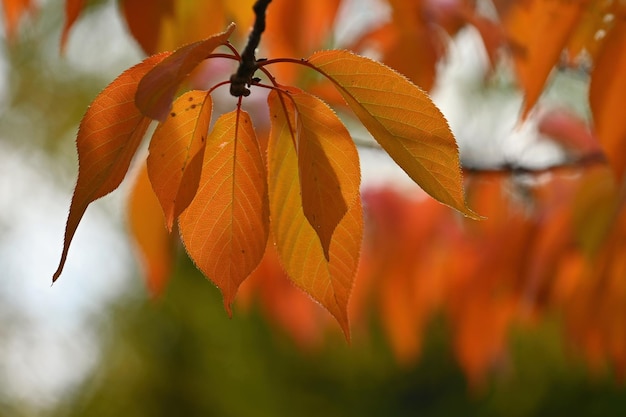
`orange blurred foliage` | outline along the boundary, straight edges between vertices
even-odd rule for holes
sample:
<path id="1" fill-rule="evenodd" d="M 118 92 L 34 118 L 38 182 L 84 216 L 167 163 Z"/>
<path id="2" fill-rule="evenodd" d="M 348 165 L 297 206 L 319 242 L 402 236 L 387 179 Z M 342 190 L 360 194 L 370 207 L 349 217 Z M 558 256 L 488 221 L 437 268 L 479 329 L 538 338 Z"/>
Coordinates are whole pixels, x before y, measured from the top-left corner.
<path id="1" fill-rule="evenodd" d="M 32 0 L 2 0 L 5 33 L 9 41 L 13 41 L 17 35 L 19 24 L 24 15 L 34 12 L 35 6 Z"/>
<path id="2" fill-rule="evenodd" d="M 370 328 L 373 315 L 379 318 L 399 363 L 411 363 L 419 358 L 426 325 L 435 314 L 444 314 L 452 328 L 454 351 L 471 384 L 476 387 L 507 361 L 507 336 L 511 326 L 529 326 L 555 311 L 564 318 L 566 339 L 574 351 L 584 354 L 593 368 L 599 369 L 610 363 L 623 379 L 626 375 L 626 187 L 624 181 L 626 146 L 626 8 L 623 3 L 598 0 L 494 0 L 497 16 L 479 14 L 472 0 L 388 0 L 390 19 L 364 32 L 349 47 L 357 51 L 375 50 L 381 61 L 401 72 L 426 90 L 431 89 L 449 37 L 468 24 L 478 28 L 493 63 L 502 56 L 513 60 L 518 82 L 525 97 L 524 116 L 530 113 L 557 66 L 582 66 L 583 70 L 591 65 L 589 98 L 593 122 L 589 125 L 560 112 L 542 118 L 539 128 L 579 157 L 603 152 L 610 165 L 597 158 L 587 165 L 556 168 L 522 176 L 509 172 L 468 173 L 465 183 L 469 207 L 488 218 L 480 223 L 467 220 L 419 192 L 409 195 L 388 189 L 368 189 L 363 192 L 365 231 L 361 257 L 348 311 L 351 327 L 362 335 Z M 327 313 L 287 280 L 274 247 L 270 244 L 260 265 L 239 290 L 238 306 L 248 309 L 256 298 L 264 311 L 303 347 L 317 346 L 336 324 Z M 121 5 L 131 31 L 147 53 L 173 48 L 222 30 L 231 19 L 239 23 L 239 36 L 250 26 L 249 0 L 234 8 L 223 1 L 206 1 L 213 9 L 192 15 L 179 0 L 161 0 L 145 15 L 138 1 L 124 0 Z M 326 46 L 342 3 L 338 0 L 272 3 L 262 49 L 267 56 L 300 58 Z M 20 15 L 31 6 L 29 0 L 3 0 L 8 35 L 13 36 Z M 282 81 L 290 83 L 302 76 L 297 68 L 279 73 Z M 155 263 L 149 276 L 160 276 L 162 267 Z M 148 281 L 158 292 L 162 277 Z M 215 20 L 208 24 L 204 18 L 210 14 Z M 81 2 L 67 0 L 68 8 Z"/>

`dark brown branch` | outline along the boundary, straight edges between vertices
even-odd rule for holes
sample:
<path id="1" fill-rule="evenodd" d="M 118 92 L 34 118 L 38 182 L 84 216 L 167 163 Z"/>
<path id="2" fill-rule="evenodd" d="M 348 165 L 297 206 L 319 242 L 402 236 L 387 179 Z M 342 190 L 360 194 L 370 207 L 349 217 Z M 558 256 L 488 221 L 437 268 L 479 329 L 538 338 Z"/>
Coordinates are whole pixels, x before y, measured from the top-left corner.
<path id="1" fill-rule="evenodd" d="M 561 163 L 541 168 L 528 168 L 519 166 L 507 165 L 492 168 L 470 167 L 462 166 L 465 175 L 499 174 L 534 175 L 539 175 L 549 173 L 555 174 L 561 172 L 567 172 L 573 169 L 581 169 L 593 166 L 601 165 L 607 163 L 605 155 L 600 152 L 595 152 L 583 155 L 567 161 Z"/>
<path id="2" fill-rule="evenodd" d="M 256 16 L 253 28 L 249 36 L 248 41 L 241 56 L 241 61 L 237 70 L 230 78 L 231 83 L 230 90 L 231 95 L 236 97 L 247 96 L 251 93 L 248 87 L 254 83 L 254 74 L 258 68 L 255 52 L 259 45 L 261 36 L 265 29 L 265 16 L 266 10 L 271 0 L 257 0 L 253 7 Z"/>
<path id="3" fill-rule="evenodd" d="M 514 175 L 539 175 L 547 173 L 557 173 L 561 171 L 566 171 L 574 169 L 581 169 L 608 163 L 605 156 L 602 152 L 592 152 L 564 161 L 561 163 L 540 168 L 529 168 L 507 164 L 495 167 L 462 166 L 464 175 L 491 175 L 495 174 Z M 358 148 L 384 151 L 378 143 L 372 140 L 364 138 L 352 137 Z"/>

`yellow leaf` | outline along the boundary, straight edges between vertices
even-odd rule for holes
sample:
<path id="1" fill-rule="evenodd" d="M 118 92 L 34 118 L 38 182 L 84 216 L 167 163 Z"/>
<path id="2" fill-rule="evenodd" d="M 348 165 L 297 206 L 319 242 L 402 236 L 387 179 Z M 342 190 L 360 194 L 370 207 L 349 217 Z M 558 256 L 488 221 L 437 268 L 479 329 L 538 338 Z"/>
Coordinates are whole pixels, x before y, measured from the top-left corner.
<path id="1" fill-rule="evenodd" d="M 207 140 L 200 182 L 195 198 L 179 218 L 179 226 L 183 242 L 189 255 L 203 274 L 217 285 L 222 292 L 226 310 L 231 314 L 231 304 L 239 286 L 258 265 L 262 259 L 268 239 L 269 228 L 266 174 L 264 163 L 250 118 L 246 112 L 237 110 L 220 116 Z"/>
<path id="2" fill-rule="evenodd" d="M 359 56 L 347 51 L 324 51 L 312 55 L 308 60 L 309 64 L 331 80 L 356 115 L 382 147 L 407 174 L 425 191 L 439 201 L 474 219 L 480 218 L 465 205 L 458 150 L 455 139 L 444 117 L 425 92 L 398 73 L 381 63 Z"/>
<path id="3" fill-rule="evenodd" d="M 318 235 L 327 258 L 331 239 L 337 225 L 358 197 L 360 190 L 360 169 L 358 152 L 348 131 L 330 107 L 316 97 L 296 89 L 290 89 L 290 95 L 295 104 L 297 112 L 295 134 L 297 147 L 299 176 L 302 192 L 302 206 L 306 217 Z"/>
<path id="4" fill-rule="evenodd" d="M 362 233 L 362 216 L 360 198 L 356 199 L 337 226 L 330 242 L 328 260 L 324 254 L 324 250 L 316 232 L 308 221 L 302 208 L 301 187 L 298 172 L 298 159 L 294 145 L 293 128 L 296 124 L 296 111 L 294 103 L 281 93 L 272 90 L 268 98 L 271 118 L 271 129 L 268 147 L 269 185 L 271 229 L 283 268 L 294 283 L 325 307 L 337 320 L 348 338 L 349 330 L 347 306 L 358 263 Z"/>
<path id="5" fill-rule="evenodd" d="M 168 118 L 157 127 L 151 140 L 147 162 L 151 182 L 165 214 L 167 227 L 170 231 L 174 221 L 191 202 L 197 190 L 201 174 L 205 144 L 212 113 L 212 102 L 210 94 L 205 91 L 189 91 L 176 100 Z"/>

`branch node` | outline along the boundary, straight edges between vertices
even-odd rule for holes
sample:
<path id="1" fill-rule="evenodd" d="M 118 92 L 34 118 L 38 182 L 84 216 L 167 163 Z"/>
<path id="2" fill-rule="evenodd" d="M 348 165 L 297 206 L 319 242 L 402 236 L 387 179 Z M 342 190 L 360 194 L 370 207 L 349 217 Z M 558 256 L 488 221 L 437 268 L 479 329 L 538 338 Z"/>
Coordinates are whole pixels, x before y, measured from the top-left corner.
<path id="1" fill-rule="evenodd" d="M 240 64 L 237 70 L 230 78 L 231 83 L 230 90 L 230 94 L 235 97 L 247 97 L 250 93 L 249 86 L 256 84 L 258 81 L 254 78 L 254 74 L 258 68 L 258 63 L 266 59 L 261 59 L 257 60 L 255 56 L 255 52 L 261 40 L 261 36 L 265 29 L 265 12 L 271 0 L 257 0 L 253 7 L 256 16 L 253 28 L 249 36 L 248 41 L 241 56 Z"/>

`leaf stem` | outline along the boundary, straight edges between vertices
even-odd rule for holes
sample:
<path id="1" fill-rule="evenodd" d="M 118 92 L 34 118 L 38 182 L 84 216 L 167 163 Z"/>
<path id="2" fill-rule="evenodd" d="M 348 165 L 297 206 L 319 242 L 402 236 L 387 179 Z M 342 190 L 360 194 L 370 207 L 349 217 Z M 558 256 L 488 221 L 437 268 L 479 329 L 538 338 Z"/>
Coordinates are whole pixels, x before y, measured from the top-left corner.
<path id="1" fill-rule="evenodd" d="M 256 18 L 253 28 L 249 36 L 248 41 L 241 56 L 240 64 L 237 70 L 230 78 L 231 83 L 230 92 L 233 97 L 246 97 L 251 93 L 247 87 L 255 83 L 253 77 L 258 67 L 259 60 L 256 59 L 255 52 L 261 40 L 261 36 L 265 29 L 265 12 L 271 0 L 257 0 L 253 7 Z"/>

